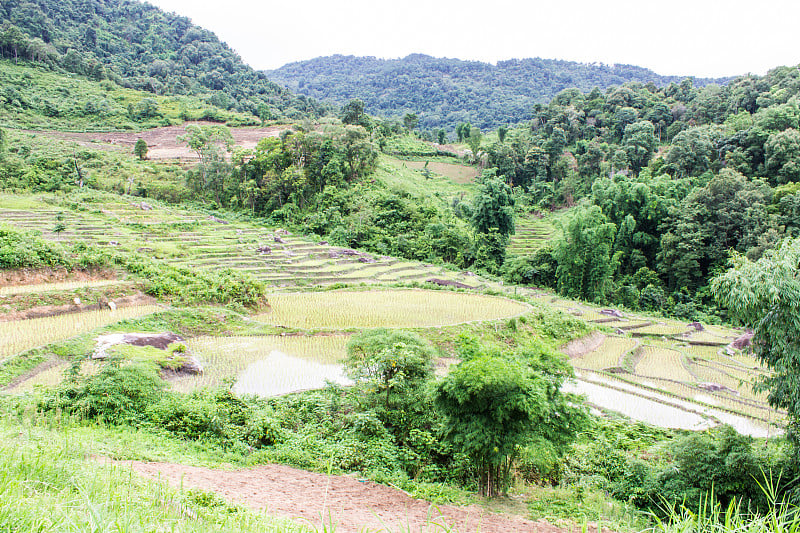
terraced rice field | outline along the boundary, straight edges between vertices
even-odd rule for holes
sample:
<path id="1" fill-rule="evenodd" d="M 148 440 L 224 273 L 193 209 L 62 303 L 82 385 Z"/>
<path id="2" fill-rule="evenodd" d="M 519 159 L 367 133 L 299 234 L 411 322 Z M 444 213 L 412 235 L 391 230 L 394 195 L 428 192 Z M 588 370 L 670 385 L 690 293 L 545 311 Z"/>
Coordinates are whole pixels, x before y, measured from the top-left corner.
<path id="1" fill-rule="evenodd" d="M 0 287 L 0 296 L 8 296 L 22 294 L 41 293 L 55 291 L 70 291 L 75 289 L 101 287 L 121 284 L 125 281 L 113 280 L 94 280 L 92 281 L 71 281 L 47 283 Z"/>
<path id="2" fill-rule="evenodd" d="M 448 281 L 456 281 L 475 288 L 487 287 L 487 282 L 475 276 L 417 262 L 361 252 L 317 242 L 273 228 L 264 228 L 251 223 L 230 222 L 152 203 L 152 209 L 141 210 L 141 200 L 132 198 L 128 202 L 109 195 L 108 202 L 87 204 L 79 210 L 71 210 L 43 204 L 37 209 L 0 209 L 0 220 L 22 229 L 40 231 L 45 238 L 65 242 L 85 242 L 140 251 L 150 256 L 170 260 L 173 264 L 190 267 L 229 267 L 248 273 L 276 287 L 323 286 L 337 283 L 370 284 L 408 282 L 424 282 L 432 278 Z M 57 223 L 64 224 L 64 229 L 58 233 L 54 231 Z"/>
<path id="3" fill-rule="evenodd" d="M 342 374 L 341 362 L 346 356 L 346 346 L 349 336 L 343 335 L 323 336 L 264 336 L 242 337 L 201 337 L 190 340 L 187 347 L 199 358 L 205 367 L 202 375 L 182 376 L 171 380 L 173 389 L 186 392 L 203 387 L 212 387 L 220 385 L 227 379 L 235 379 L 234 390 L 240 393 L 257 394 L 267 396 L 281 394 L 324 386 L 326 379 L 341 383 L 348 383 Z"/>
<path id="4" fill-rule="evenodd" d="M 623 356 L 636 348 L 640 343 L 634 339 L 614 336 L 609 336 L 604 339 L 602 344 L 598 348 L 593 351 L 571 360 L 571 363 L 577 368 L 595 370 L 599 370 L 614 369 L 622 366 L 622 362 Z"/>
<path id="5" fill-rule="evenodd" d="M 18 353 L 47 344 L 68 339 L 79 334 L 125 319 L 139 317 L 162 310 L 159 306 L 150 305 L 125 307 L 113 311 L 109 310 L 89 311 L 44 318 L 40 318 L 8 322 L 0 322 L 0 363 L 5 359 Z"/>
<path id="6" fill-rule="evenodd" d="M 540 218 L 530 215 L 528 216 L 518 216 L 515 220 L 515 233 L 512 237 L 509 245 L 506 252 L 513 255 L 527 255 L 532 254 L 542 247 L 556 235 L 556 230 L 552 223 L 549 219 Z"/>
<path id="7" fill-rule="evenodd" d="M 412 290 L 377 290 L 373 291 L 336 291 L 274 294 L 267 297 L 271 310 L 254 318 L 275 325 L 306 329 L 341 329 L 387 327 L 393 328 L 406 327 L 410 328 L 452 325 L 476 321 L 484 321 L 517 316 L 531 310 L 529 305 L 509 299 L 463 292 Z"/>
<path id="8" fill-rule="evenodd" d="M 648 345 L 641 347 L 633 370 L 636 375 L 646 378 L 655 378 L 671 380 L 676 380 L 682 382 L 691 382 L 696 379 L 687 369 L 684 363 L 685 356 L 679 351 L 670 348 L 666 348 Z"/>

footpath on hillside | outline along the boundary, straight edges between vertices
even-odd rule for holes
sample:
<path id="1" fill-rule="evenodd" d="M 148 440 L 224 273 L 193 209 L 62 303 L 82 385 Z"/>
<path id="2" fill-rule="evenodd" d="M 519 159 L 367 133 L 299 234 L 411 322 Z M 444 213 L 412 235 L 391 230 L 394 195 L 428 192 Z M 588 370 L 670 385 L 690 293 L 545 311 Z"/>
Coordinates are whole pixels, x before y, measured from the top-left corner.
<path id="1" fill-rule="evenodd" d="M 533 521 L 511 516 L 491 513 L 477 505 L 463 506 L 444 505 L 435 506 L 426 501 L 412 498 L 401 490 L 348 476 L 321 474 L 273 464 L 238 470 L 222 470 L 169 463 L 130 461 L 115 461 L 114 464 L 125 466 L 146 477 L 165 481 L 172 485 L 214 492 L 229 502 L 245 506 L 274 515 L 298 520 L 302 523 L 309 523 L 322 532 L 324 524 L 329 527 L 333 524 L 337 533 L 355 533 L 363 531 L 442 531 L 494 533 L 526 532 L 547 533 L 560 533 L 565 531 L 543 520 Z"/>

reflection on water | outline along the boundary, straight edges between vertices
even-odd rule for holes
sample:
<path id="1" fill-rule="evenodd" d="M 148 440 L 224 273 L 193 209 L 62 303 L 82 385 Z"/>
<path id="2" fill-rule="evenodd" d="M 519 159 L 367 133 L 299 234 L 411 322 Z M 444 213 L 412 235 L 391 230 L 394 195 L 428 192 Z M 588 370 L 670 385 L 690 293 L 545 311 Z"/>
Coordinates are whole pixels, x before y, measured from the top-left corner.
<path id="1" fill-rule="evenodd" d="M 270 352 L 268 356 L 249 365 L 237 378 L 233 391 L 238 394 L 253 394 L 264 397 L 275 396 L 306 390 L 323 388 L 327 381 L 343 385 L 353 384 L 344 374 L 342 365 L 321 363 L 291 356 L 277 350 Z"/>
<path id="2" fill-rule="evenodd" d="M 615 388 L 622 384 L 622 388 L 648 395 L 651 399 L 596 383 L 580 380 L 573 380 L 564 384 L 562 391 L 586 395 L 588 402 L 601 408 L 620 413 L 632 419 L 667 428 L 701 430 L 718 425 L 717 421 L 733 426 L 739 433 L 756 437 L 767 437 L 781 435 L 783 431 L 767 424 L 720 410 L 638 388 L 632 385 L 614 383 Z"/>
<path id="3" fill-rule="evenodd" d="M 667 405 L 632 394 L 593 383 L 578 380 L 565 383 L 561 390 L 565 392 L 584 394 L 588 402 L 597 406 L 620 413 L 630 418 L 658 426 L 677 429 L 698 430 L 706 429 L 714 425 L 709 419 L 673 406 Z"/>

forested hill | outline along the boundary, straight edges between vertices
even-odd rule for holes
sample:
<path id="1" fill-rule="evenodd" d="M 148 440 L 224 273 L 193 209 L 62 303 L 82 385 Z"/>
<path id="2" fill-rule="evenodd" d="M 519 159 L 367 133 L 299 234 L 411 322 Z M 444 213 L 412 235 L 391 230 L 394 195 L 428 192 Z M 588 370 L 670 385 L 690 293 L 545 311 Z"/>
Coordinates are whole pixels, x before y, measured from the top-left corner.
<path id="1" fill-rule="evenodd" d="M 211 32 L 192 24 L 188 18 L 165 12 L 151 5 L 133 0 L 3 0 L 0 4 L 0 57 L 37 63 L 54 70 L 76 73 L 97 80 L 110 79 L 125 87 L 140 89 L 157 94 L 205 94 L 210 103 L 220 108 L 253 114 L 263 119 L 316 117 L 326 113 L 330 108 L 305 96 L 298 96 L 268 80 L 266 76 L 245 64 L 237 54 Z"/>
<path id="2" fill-rule="evenodd" d="M 266 74 L 273 80 L 301 94 L 342 104 L 357 98 L 363 100 L 368 113 L 389 117 L 400 117 L 409 112 L 418 113 L 421 129 L 446 128 L 452 130 L 457 123 L 470 123 L 484 130 L 493 129 L 502 124 L 517 123 L 530 118 L 533 104 L 547 102 L 563 89 L 574 88 L 587 92 L 596 87 L 603 89 L 629 82 L 652 83 L 659 87 L 680 82 L 682 78 L 677 76 L 661 76 L 645 68 L 627 65 L 589 64 L 540 58 L 502 61 L 495 65 L 480 62 L 441 58 L 416 54 L 400 59 L 387 60 L 375 58 L 337 55 L 288 64 Z M 728 80 L 694 79 L 694 86 L 703 86 L 712 82 L 722 83 Z"/>

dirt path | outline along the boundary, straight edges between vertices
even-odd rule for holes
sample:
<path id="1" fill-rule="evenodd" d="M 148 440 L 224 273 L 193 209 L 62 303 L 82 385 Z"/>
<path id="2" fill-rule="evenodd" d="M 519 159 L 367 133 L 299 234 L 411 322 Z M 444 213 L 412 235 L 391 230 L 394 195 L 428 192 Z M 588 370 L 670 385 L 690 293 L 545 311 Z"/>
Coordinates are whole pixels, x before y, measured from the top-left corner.
<path id="1" fill-rule="evenodd" d="M 177 141 L 177 136 L 185 134 L 185 127 L 191 124 L 214 124 L 210 122 L 188 122 L 182 125 L 158 128 L 136 132 L 95 132 L 81 133 L 46 131 L 25 131 L 32 133 L 73 141 L 82 146 L 99 149 L 114 149 L 132 153 L 136 141 L 141 138 L 148 144 L 147 158 L 154 160 L 174 159 L 189 160 L 196 160 L 198 156 L 184 144 Z M 254 148 L 260 139 L 267 137 L 277 137 L 288 126 L 273 126 L 264 128 L 230 128 L 236 146 L 248 149 Z"/>
<path id="2" fill-rule="evenodd" d="M 134 461 L 118 461 L 145 477 L 164 480 L 173 485 L 215 492 L 229 501 L 276 515 L 311 522 L 321 531 L 321 515 L 329 525 L 329 518 L 334 523 L 337 533 L 368 531 L 445 531 L 436 524 L 446 524 L 461 533 L 477 532 L 490 533 L 524 532 L 557 533 L 565 531 L 544 521 L 531 521 L 516 517 L 489 513 L 477 505 L 463 507 L 447 505 L 434 507 L 428 502 L 411 498 L 402 491 L 371 482 L 363 482 L 348 476 L 329 476 L 274 464 L 233 471 L 188 466 L 170 463 L 154 463 Z"/>
<path id="3" fill-rule="evenodd" d="M 607 336 L 598 331 L 594 331 L 586 336 L 576 339 L 560 347 L 560 351 L 569 357 L 574 358 L 582 356 L 597 349 L 602 344 L 606 337 Z"/>

